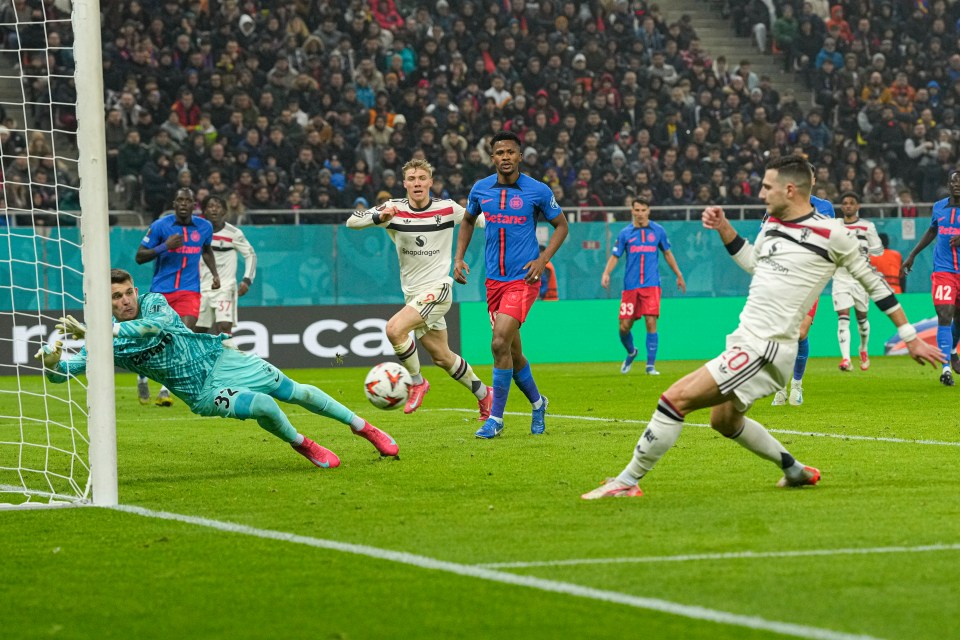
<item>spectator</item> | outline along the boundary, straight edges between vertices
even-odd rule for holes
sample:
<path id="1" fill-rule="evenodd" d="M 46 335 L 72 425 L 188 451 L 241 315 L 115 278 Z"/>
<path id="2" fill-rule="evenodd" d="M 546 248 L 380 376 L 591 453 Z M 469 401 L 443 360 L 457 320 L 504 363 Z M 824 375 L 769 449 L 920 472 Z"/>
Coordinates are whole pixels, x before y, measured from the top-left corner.
<path id="1" fill-rule="evenodd" d="M 906 284 L 906 275 L 902 273 L 901 267 L 903 262 L 902 255 L 898 252 L 889 248 L 889 236 L 885 233 L 878 233 L 879 237 L 884 250 L 882 254 L 878 256 L 870 256 L 871 263 L 884 278 L 895 294 L 900 294 L 905 290 Z"/>

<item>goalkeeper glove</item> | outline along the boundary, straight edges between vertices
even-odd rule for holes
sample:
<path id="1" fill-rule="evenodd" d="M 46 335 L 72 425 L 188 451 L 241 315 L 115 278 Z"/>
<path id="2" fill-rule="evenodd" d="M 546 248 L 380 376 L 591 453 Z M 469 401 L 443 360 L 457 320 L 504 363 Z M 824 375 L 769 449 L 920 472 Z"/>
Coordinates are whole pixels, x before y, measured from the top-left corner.
<path id="1" fill-rule="evenodd" d="M 58 340 L 51 345 L 47 344 L 42 346 L 39 351 L 35 354 L 34 358 L 42 361 L 44 367 L 48 369 L 55 369 L 61 358 L 62 354 L 62 342 Z"/>
<path id="2" fill-rule="evenodd" d="M 70 315 L 59 318 L 61 324 L 54 325 L 59 330 L 66 336 L 73 336 L 74 338 L 79 340 L 84 338 L 86 330 L 85 325 Z"/>

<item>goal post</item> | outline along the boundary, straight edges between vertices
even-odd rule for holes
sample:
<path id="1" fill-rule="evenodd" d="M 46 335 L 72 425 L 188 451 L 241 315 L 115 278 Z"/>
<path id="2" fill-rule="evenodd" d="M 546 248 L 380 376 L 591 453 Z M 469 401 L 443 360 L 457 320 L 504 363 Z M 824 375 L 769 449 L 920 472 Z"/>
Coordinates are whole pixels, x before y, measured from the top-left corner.
<path id="1" fill-rule="evenodd" d="M 57 0 L 28 5 L 40 11 L 0 13 L 0 112 L 7 118 L 0 132 L 0 159 L 5 173 L 0 206 L 0 506 L 16 508 L 90 504 L 108 506 L 118 502 L 111 301 L 107 166 L 101 50 L 101 14 L 98 0 Z M 53 328 L 59 316 L 81 310 L 86 327 L 87 374 L 58 385 L 47 380 L 33 355 L 44 343 L 63 338 Z M 81 346 L 73 340 L 64 340 L 66 358 Z"/>

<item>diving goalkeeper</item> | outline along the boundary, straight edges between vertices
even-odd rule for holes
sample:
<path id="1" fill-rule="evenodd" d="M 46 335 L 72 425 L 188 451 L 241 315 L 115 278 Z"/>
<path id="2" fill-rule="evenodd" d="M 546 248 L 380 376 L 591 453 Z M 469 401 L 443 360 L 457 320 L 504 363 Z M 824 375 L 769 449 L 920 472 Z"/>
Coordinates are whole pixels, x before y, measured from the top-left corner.
<path id="1" fill-rule="evenodd" d="M 316 414 L 334 419 L 350 426 L 355 434 L 369 440 L 383 456 L 397 456 L 399 448 L 389 435 L 376 428 L 316 387 L 295 382 L 265 360 L 224 345 L 227 335 L 197 334 L 187 328 L 161 294 L 149 293 L 139 296 L 129 272 L 113 268 L 111 275 L 115 364 L 165 385 L 197 415 L 229 417 L 243 420 L 254 418 L 262 428 L 285 441 L 317 467 L 332 468 L 341 464 L 337 455 L 298 432 L 274 399 L 299 405 Z M 62 342 L 46 345 L 35 355 L 42 361 L 50 382 L 61 383 L 85 371 L 87 356 L 85 346 L 74 356 L 62 358 Z M 66 335 L 83 340 L 86 327 L 68 315 L 58 327 Z"/>

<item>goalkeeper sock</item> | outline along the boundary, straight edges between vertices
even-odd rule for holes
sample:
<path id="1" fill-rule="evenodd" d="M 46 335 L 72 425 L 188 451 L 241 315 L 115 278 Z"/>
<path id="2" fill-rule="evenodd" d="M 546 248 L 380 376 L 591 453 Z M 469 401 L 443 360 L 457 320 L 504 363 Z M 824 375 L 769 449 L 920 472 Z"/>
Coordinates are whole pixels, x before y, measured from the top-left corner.
<path id="1" fill-rule="evenodd" d="M 849 330 L 850 320 L 849 315 L 838 316 L 838 327 L 837 334 L 842 360 L 848 360 L 850 357 L 850 334 Z"/>
<path id="2" fill-rule="evenodd" d="M 647 358 L 646 362 L 647 366 L 652 366 L 655 364 L 658 347 L 658 333 L 656 332 L 646 334 L 646 346 Z"/>
<path id="3" fill-rule="evenodd" d="M 513 379 L 517 385 L 531 403 L 537 410 L 542 404 L 541 399 L 541 395 L 534 380 L 529 362 L 521 369 L 513 372 Z"/>
<path id="4" fill-rule="evenodd" d="M 641 436 L 634 450 L 632 459 L 625 469 L 618 475 L 617 479 L 626 484 L 636 484 L 645 474 L 649 472 L 658 461 L 673 445 L 681 433 L 684 420 L 684 416 L 671 405 L 664 396 L 661 396 L 656 409 L 646 429 Z"/>
<path id="5" fill-rule="evenodd" d="M 493 400 L 491 410 L 491 417 L 502 423 L 503 421 L 503 415 L 510 388 L 510 384 L 513 373 L 511 369 L 502 369 L 494 368 L 492 376 L 492 384 L 494 391 Z"/>
<path id="6" fill-rule="evenodd" d="M 394 350 L 401 363 L 407 370 L 410 374 L 414 384 L 420 384 L 424 381 L 421 372 L 421 367 L 417 351 L 417 347 L 413 339 L 408 335 L 405 342 L 400 345 L 393 345 Z"/>
<path id="7" fill-rule="evenodd" d="M 736 434 L 727 437 L 762 458 L 772 462 L 785 471 L 790 477 L 802 472 L 803 468 L 782 445 L 779 441 L 775 438 L 757 421 L 744 417 L 742 426 Z"/>
<path id="8" fill-rule="evenodd" d="M 453 366 L 447 370 L 448 374 L 455 380 L 466 387 L 481 401 L 486 395 L 486 387 L 476 375 L 469 364 L 461 356 L 454 354 L 455 358 Z"/>
<path id="9" fill-rule="evenodd" d="M 802 379 L 804 375 L 809 351 L 809 340 L 805 338 L 798 341 L 798 349 L 794 367 L 793 380 L 799 383 Z"/>
<path id="10" fill-rule="evenodd" d="M 238 419 L 245 420 L 253 417 L 262 428 L 288 443 L 295 443 L 300 435 L 280 408 L 276 401 L 266 394 L 243 391 L 238 394 L 235 400 L 235 414 Z"/>
<path id="11" fill-rule="evenodd" d="M 355 431 L 360 431 L 364 426 L 365 422 L 359 418 L 349 409 L 318 388 L 311 385 L 298 383 L 285 376 L 279 387 L 271 395 L 279 400 L 292 403 L 302 407 L 315 414 L 330 418 L 350 426 Z"/>
<path id="12" fill-rule="evenodd" d="M 857 319 L 860 339 L 860 352 L 868 352 L 868 347 L 870 332 L 870 324 L 867 318 L 859 319 Z"/>
<path id="13" fill-rule="evenodd" d="M 631 331 L 623 332 L 622 330 L 619 334 L 620 338 L 622 344 L 626 350 L 628 355 L 634 354 L 635 348 L 632 333 Z"/>

